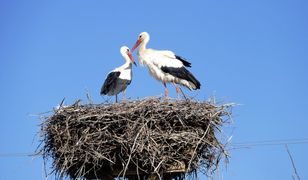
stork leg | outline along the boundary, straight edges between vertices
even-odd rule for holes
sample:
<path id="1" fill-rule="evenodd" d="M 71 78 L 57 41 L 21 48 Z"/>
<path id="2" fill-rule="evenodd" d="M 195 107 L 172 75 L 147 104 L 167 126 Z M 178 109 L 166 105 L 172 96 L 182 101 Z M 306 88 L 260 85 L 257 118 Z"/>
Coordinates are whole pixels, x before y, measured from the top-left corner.
<path id="1" fill-rule="evenodd" d="M 126 90 L 124 90 L 122 96 L 122 102 L 126 102 Z"/>
<path id="2" fill-rule="evenodd" d="M 173 82 L 174 87 L 175 85 L 177 96 L 177 98 L 180 99 L 180 97 L 179 93 L 181 92 L 185 100 L 187 100 L 187 97 L 186 96 L 180 87 L 175 84 L 175 82 Z"/>
<path id="3" fill-rule="evenodd" d="M 177 98 L 179 101 L 180 98 L 180 94 L 179 96 L 180 91 L 179 87 L 174 83 L 176 82 L 172 82 L 176 89 Z"/>
<path id="4" fill-rule="evenodd" d="M 118 102 L 118 97 L 116 93 L 115 98 L 117 104 Z"/>
<path id="5" fill-rule="evenodd" d="M 164 88 L 165 92 L 165 97 L 168 97 L 168 93 L 169 95 L 167 87 L 165 82 L 163 82 L 164 87 L 165 89 Z"/>

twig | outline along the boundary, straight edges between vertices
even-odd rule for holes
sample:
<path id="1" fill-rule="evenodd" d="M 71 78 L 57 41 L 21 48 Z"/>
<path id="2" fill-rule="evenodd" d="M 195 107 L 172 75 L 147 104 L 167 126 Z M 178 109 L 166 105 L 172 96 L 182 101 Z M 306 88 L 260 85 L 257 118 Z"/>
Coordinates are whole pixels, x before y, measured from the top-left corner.
<path id="1" fill-rule="evenodd" d="M 93 101 L 89 90 L 86 88 L 86 93 L 87 99 L 89 103 L 89 104 L 93 104 Z"/>
<path id="2" fill-rule="evenodd" d="M 287 144 L 285 144 L 286 149 L 292 164 L 293 169 L 296 176 L 298 180 L 300 180 L 300 177 L 297 171 L 293 158 L 290 152 Z M 292 175 L 293 180 L 294 178 L 294 176 Z"/>
<path id="3" fill-rule="evenodd" d="M 200 139 L 195 147 L 194 151 L 189 162 L 188 167 L 187 169 L 190 170 L 191 163 L 195 155 L 197 149 L 199 145 L 204 138 L 208 132 L 210 125 L 209 123 L 207 127 L 207 128 L 203 135 Z"/>

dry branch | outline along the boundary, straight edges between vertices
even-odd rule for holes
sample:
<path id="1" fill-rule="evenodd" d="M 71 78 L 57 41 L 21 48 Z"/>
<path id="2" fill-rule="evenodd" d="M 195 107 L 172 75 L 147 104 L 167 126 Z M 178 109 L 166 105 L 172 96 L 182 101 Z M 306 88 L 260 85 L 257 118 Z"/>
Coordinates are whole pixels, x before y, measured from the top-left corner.
<path id="1" fill-rule="evenodd" d="M 216 168 L 221 157 L 226 154 L 224 147 L 216 136 L 224 122 L 230 117 L 230 105 L 218 105 L 208 102 L 201 102 L 192 100 L 186 101 L 163 100 L 158 98 L 150 98 L 142 100 L 130 101 L 125 103 L 113 104 L 108 103 L 97 105 L 90 104 L 86 105 L 80 105 L 77 102 L 70 106 L 62 107 L 54 111 L 52 115 L 45 118 L 41 131 L 43 144 L 40 150 L 45 159 L 51 158 L 53 161 L 53 169 L 59 177 L 67 176 L 71 178 L 83 178 L 87 179 L 100 178 L 108 176 L 119 177 L 123 176 L 127 177 L 138 174 L 142 178 L 155 174 L 162 176 L 167 173 L 179 173 L 179 177 L 183 177 L 183 173 L 190 173 L 200 169 L 204 172 L 208 172 Z"/>

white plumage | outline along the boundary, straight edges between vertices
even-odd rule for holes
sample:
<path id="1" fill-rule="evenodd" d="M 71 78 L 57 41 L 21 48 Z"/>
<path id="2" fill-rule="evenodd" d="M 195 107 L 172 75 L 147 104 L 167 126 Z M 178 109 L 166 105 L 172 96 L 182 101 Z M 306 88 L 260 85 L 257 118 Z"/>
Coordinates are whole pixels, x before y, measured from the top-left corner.
<path id="1" fill-rule="evenodd" d="M 174 54 L 172 51 L 165 50 L 161 50 L 147 49 L 146 46 L 150 39 L 150 35 L 146 32 L 142 32 L 139 37 L 136 43 L 132 49 L 133 52 L 139 45 L 137 55 L 138 53 L 138 58 L 141 64 L 147 66 L 150 73 L 156 80 L 162 81 L 165 87 L 165 95 L 168 96 L 168 91 L 166 87 L 166 83 L 170 83 L 170 82 L 174 84 L 178 94 L 180 89 L 175 84 L 179 84 L 184 86 L 191 90 L 200 89 L 200 82 L 184 67 L 191 67 L 189 62 L 188 62 L 183 58 Z"/>

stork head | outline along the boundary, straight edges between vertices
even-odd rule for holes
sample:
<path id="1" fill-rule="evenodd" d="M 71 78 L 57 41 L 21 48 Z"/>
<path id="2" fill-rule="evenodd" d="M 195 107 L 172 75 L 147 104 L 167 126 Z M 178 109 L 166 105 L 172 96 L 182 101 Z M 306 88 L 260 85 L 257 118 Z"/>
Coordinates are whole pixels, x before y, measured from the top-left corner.
<path id="1" fill-rule="evenodd" d="M 127 60 L 129 60 L 137 66 L 136 62 L 135 62 L 130 50 L 127 46 L 122 46 L 120 49 L 120 51 L 123 57 Z"/>
<path id="2" fill-rule="evenodd" d="M 148 33 L 147 32 L 144 32 L 140 33 L 140 34 L 137 41 L 136 42 L 133 48 L 132 47 L 132 52 L 142 43 L 148 43 L 148 42 L 150 39 L 150 37 Z"/>

